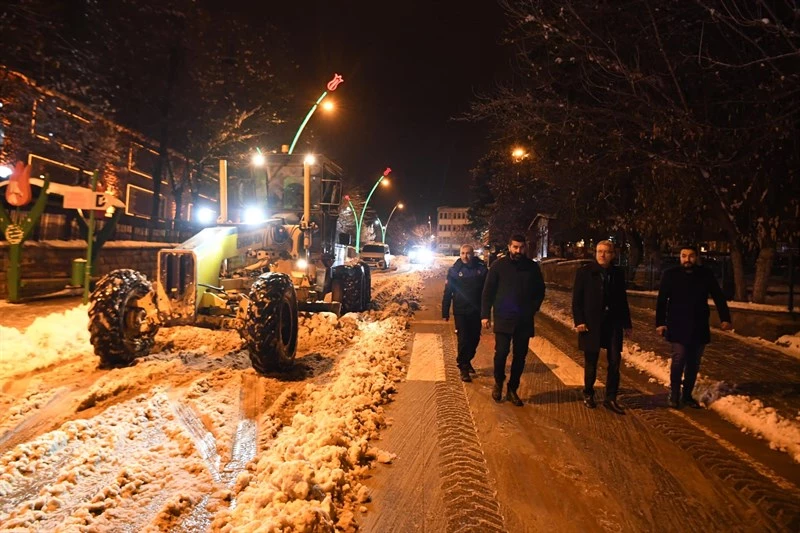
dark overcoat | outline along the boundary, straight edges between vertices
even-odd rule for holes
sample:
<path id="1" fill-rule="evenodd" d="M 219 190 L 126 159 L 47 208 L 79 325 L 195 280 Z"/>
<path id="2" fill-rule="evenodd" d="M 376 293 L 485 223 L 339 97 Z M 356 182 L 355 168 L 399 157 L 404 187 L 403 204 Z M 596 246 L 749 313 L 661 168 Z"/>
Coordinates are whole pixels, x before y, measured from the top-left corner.
<path id="1" fill-rule="evenodd" d="M 580 350 L 593 352 L 603 348 L 603 336 L 601 330 L 603 324 L 620 332 L 624 329 L 631 329 L 631 319 L 627 298 L 625 277 L 622 269 L 616 266 L 610 266 L 607 271 L 610 278 L 608 284 L 606 297 L 604 301 L 604 284 L 602 274 L 604 269 L 596 261 L 582 267 L 577 271 L 573 288 L 572 310 L 575 327 L 584 323 L 589 330 L 578 334 L 578 345 Z M 622 350 L 622 334 L 614 336 L 618 344 L 615 349 Z"/>
<path id="2" fill-rule="evenodd" d="M 487 319 L 492 317 L 494 325 L 493 329 L 495 333 L 514 333 L 517 326 L 522 327 L 517 332 L 534 336 L 534 316 L 541 306 L 545 293 L 545 285 L 538 263 L 524 256 L 514 262 L 508 255 L 494 261 L 489 269 L 482 296 L 481 318 Z"/>
<path id="3" fill-rule="evenodd" d="M 481 310 L 481 302 L 482 292 L 488 270 L 484 262 L 474 256 L 470 262 L 466 265 L 459 257 L 448 271 L 446 279 L 442 302 L 442 318 L 449 318 L 451 304 L 455 315 L 479 314 Z"/>
<path id="4" fill-rule="evenodd" d="M 709 297 L 713 298 L 721 321 L 731 322 L 730 312 L 722 292 L 711 271 L 705 267 L 695 266 L 687 270 L 681 266 L 676 266 L 665 271 L 662 275 L 656 306 L 656 326 L 667 326 L 666 337 L 668 341 L 685 345 L 708 344 L 710 340 L 709 317 L 710 313 L 708 302 Z"/>

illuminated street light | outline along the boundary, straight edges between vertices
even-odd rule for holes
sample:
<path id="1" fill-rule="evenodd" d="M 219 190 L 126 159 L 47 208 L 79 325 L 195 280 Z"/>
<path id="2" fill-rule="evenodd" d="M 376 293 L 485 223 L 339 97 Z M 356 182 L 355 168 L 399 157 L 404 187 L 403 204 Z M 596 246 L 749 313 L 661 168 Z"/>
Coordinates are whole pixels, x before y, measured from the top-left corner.
<path id="1" fill-rule="evenodd" d="M 398 202 L 391 211 L 389 216 L 385 225 L 381 224 L 382 238 L 382 242 L 386 243 L 386 234 L 387 228 L 396 209 L 403 209 L 404 205 L 400 202 Z"/>
<path id="2" fill-rule="evenodd" d="M 512 156 L 515 160 L 519 161 L 519 160 L 527 158 L 529 154 L 522 148 L 521 147 L 517 147 L 512 150 Z"/>
<path id="3" fill-rule="evenodd" d="M 355 243 L 356 253 L 360 253 L 360 237 L 362 225 L 367 206 L 371 197 L 378 186 L 381 182 L 387 180 L 388 176 L 392 169 L 387 167 L 383 173 L 378 179 L 371 190 L 363 206 L 360 217 L 357 214 L 355 208 L 350 200 L 349 196 L 345 196 L 345 199 L 353 210 L 356 224 L 356 241 Z"/>
<path id="4" fill-rule="evenodd" d="M 254 166 L 259 167 L 263 167 L 266 162 L 266 157 L 261 153 L 260 149 L 256 148 L 256 153 L 252 156 L 251 161 Z"/>
<path id="5" fill-rule="evenodd" d="M 326 91 L 324 91 L 311 108 L 297 131 L 293 141 L 290 146 L 288 153 L 290 155 L 292 154 L 300 135 L 313 114 L 328 94 L 328 92 L 332 92 L 337 88 L 339 84 L 343 82 L 343 77 L 336 73 L 333 78 L 328 82 Z"/>

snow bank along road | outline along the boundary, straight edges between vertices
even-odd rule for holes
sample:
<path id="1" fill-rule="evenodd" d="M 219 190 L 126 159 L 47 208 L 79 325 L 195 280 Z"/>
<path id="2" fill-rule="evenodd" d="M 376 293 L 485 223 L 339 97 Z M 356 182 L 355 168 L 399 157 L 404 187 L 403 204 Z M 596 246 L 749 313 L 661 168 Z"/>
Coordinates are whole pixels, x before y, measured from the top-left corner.
<path id="1" fill-rule="evenodd" d="M 421 288 L 421 275 L 413 270 L 374 280 L 374 310 L 358 315 L 317 314 L 301 317 L 298 356 L 290 375 L 259 376 L 253 371 L 237 333 L 184 327 L 162 329 L 152 353 L 126 368 L 101 369 L 88 341 L 86 305 L 38 319 L 23 332 L 0 326 L 0 530 L 35 531 L 222 531 L 243 530 L 354 531 L 370 493 L 361 481 L 375 461 L 390 462 L 392 457 L 371 444 L 379 429 L 385 425 L 383 407 L 395 391 L 395 384 L 406 372 L 399 358 L 408 350 L 407 324 Z"/>

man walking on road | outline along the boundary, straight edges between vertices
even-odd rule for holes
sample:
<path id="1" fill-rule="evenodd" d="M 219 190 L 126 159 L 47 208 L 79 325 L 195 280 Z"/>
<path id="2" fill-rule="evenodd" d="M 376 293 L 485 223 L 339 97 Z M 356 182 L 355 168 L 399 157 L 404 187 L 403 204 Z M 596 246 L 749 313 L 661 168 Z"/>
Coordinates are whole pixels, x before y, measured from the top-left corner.
<path id="1" fill-rule="evenodd" d="M 481 333 L 481 295 L 488 271 L 486 265 L 479 259 L 474 256 L 474 250 L 472 246 L 465 244 L 460 247 L 460 256 L 448 271 L 445 283 L 442 305 L 442 316 L 445 321 L 449 320 L 450 308 L 452 304 L 458 343 L 457 363 L 462 381 L 471 382 L 470 373 L 476 373 L 471 363 L 475 355 Z"/>
<path id="2" fill-rule="evenodd" d="M 491 397 L 497 402 L 501 401 L 507 358 L 513 342 L 513 351 L 510 376 L 507 391 L 507 399 L 516 406 L 524 405 L 517 393 L 525 363 L 530 338 L 534 335 L 534 317 L 543 302 L 545 291 L 544 281 L 538 264 L 525 256 L 525 237 L 520 234 L 513 234 L 510 239 L 508 247 L 508 255 L 498 259 L 491 265 L 483 291 L 481 315 L 483 327 L 489 328 L 492 309 L 495 339 L 494 372 L 495 383 Z"/>
<path id="3" fill-rule="evenodd" d="M 595 408 L 594 391 L 600 348 L 606 349 L 608 364 L 606 384 L 606 392 L 603 404 L 606 408 L 618 414 L 625 414 L 617 400 L 620 378 L 620 370 L 623 336 L 630 337 L 632 326 L 626 291 L 626 283 L 623 269 L 612 265 L 615 254 L 614 243 L 605 239 L 596 244 L 596 261 L 581 268 L 577 271 L 573 289 L 572 309 L 575 329 L 578 333 L 578 344 L 585 356 L 584 377 L 584 404 L 589 408 Z"/>
<path id="4" fill-rule="evenodd" d="M 669 406 L 676 409 L 682 404 L 695 408 L 702 408 L 692 395 L 700 365 L 700 360 L 706 344 L 710 342 L 709 314 L 708 298 L 712 297 L 717 309 L 723 330 L 731 330 L 731 315 L 724 296 L 711 271 L 697 264 L 697 252 L 695 246 L 683 246 L 680 252 L 680 265 L 669 269 L 663 273 L 659 290 L 656 309 L 656 331 L 671 343 L 672 350 Z M 681 396 L 681 383 L 683 377 L 683 390 Z"/>

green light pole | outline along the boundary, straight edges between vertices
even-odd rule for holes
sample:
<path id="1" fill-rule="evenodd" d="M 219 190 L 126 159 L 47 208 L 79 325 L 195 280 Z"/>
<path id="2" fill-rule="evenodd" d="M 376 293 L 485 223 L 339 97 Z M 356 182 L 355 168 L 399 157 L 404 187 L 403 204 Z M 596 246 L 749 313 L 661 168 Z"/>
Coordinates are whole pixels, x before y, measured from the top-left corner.
<path id="1" fill-rule="evenodd" d="M 333 79 L 328 82 L 326 91 L 324 91 L 311 108 L 297 131 L 295 136 L 290 146 L 288 153 L 290 155 L 292 154 L 299 138 L 306 125 L 320 104 L 328 94 L 330 92 L 334 91 L 343 80 L 342 76 L 335 73 Z"/>
<path id="2" fill-rule="evenodd" d="M 404 205 L 400 202 L 398 202 L 391 211 L 389 216 L 385 225 L 381 224 L 382 238 L 382 242 L 386 243 L 386 232 L 391 219 L 396 209 L 403 209 Z"/>
<path id="3" fill-rule="evenodd" d="M 361 230 L 366 209 L 370 199 L 376 189 L 381 182 L 388 185 L 388 179 L 385 181 L 392 169 L 386 168 L 383 174 L 378 179 L 367 197 L 362 209 L 360 217 L 356 212 L 355 208 L 350 200 L 349 196 L 345 196 L 345 198 L 350 206 L 350 207 L 353 212 L 356 224 L 356 241 L 355 245 L 356 253 L 360 253 L 360 238 Z"/>

